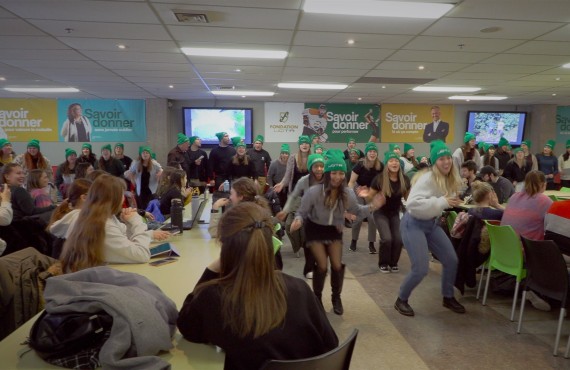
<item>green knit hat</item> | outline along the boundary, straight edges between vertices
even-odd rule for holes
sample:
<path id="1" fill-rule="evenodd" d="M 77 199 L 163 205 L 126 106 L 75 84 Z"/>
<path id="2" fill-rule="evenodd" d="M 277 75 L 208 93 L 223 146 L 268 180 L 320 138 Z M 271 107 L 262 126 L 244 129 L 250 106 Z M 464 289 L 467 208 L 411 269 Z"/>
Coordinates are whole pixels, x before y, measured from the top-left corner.
<path id="1" fill-rule="evenodd" d="M 364 153 L 366 154 L 371 150 L 378 152 L 378 148 L 376 144 L 377 143 L 372 142 L 368 142 L 365 146 Z"/>
<path id="2" fill-rule="evenodd" d="M 356 140 L 352 137 L 348 137 L 347 140 L 346 144 L 348 145 L 352 141 L 356 143 Z"/>
<path id="3" fill-rule="evenodd" d="M 232 137 L 231 140 L 233 146 L 236 147 L 242 142 L 242 141 L 241 137 L 237 136 L 236 137 Z"/>
<path id="4" fill-rule="evenodd" d="M 566 143 L 566 149 L 570 148 L 570 139 L 568 139 Z M 2 147 L 0 144 L 0 149 Z"/>
<path id="5" fill-rule="evenodd" d="M 290 152 L 290 145 L 288 144 L 282 144 L 281 147 L 280 153 L 285 153 L 289 154 Z"/>
<path id="6" fill-rule="evenodd" d="M 514 149 L 513 151 L 513 155 L 515 155 L 519 152 L 523 151 L 522 148 L 519 147 L 519 148 Z"/>
<path id="7" fill-rule="evenodd" d="M 439 140 L 435 140 L 430 143 L 430 151 L 432 150 L 434 146 L 441 144 L 445 145 L 445 142 L 441 140 L 437 139 Z"/>
<path id="8" fill-rule="evenodd" d="M 317 149 L 321 149 L 324 152 L 325 149 L 323 145 L 319 144 L 315 144 L 314 147 L 314 153 L 316 153 Z"/>
<path id="9" fill-rule="evenodd" d="M 70 148 L 66 148 L 65 151 L 65 159 L 66 159 L 70 156 L 74 154 L 77 155 L 77 153 L 74 149 Z"/>
<path id="10" fill-rule="evenodd" d="M 82 149 L 90 149 L 88 150 L 92 151 L 92 145 L 89 143 L 85 143 L 82 145 Z"/>
<path id="11" fill-rule="evenodd" d="M 320 163 L 324 164 L 325 161 L 323 156 L 320 154 L 310 154 L 308 157 L 308 168 L 310 171 L 314 163 Z"/>
<path id="12" fill-rule="evenodd" d="M 349 150 L 349 153 L 354 152 L 360 157 L 361 153 L 361 151 L 360 150 L 356 148 L 353 148 Z"/>
<path id="13" fill-rule="evenodd" d="M 523 144 L 527 146 L 529 150 L 531 147 L 532 142 L 529 140 L 525 140 L 521 142 L 521 145 L 523 145 Z"/>
<path id="14" fill-rule="evenodd" d="M 144 145 L 139 147 L 139 155 L 143 155 L 141 154 L 145 151 L 152 155 L 152 150 L 150 146 Z"/>
<path id="15" fill-rule="evenodd" d="M 189 137 L 189 141 L 190 145 L 193 145 L 196 140 L 200 138 L 197 136 L 191 136 L 193 137 Z"/>
<path id="16" fill-rule="evenodd" d="M 304 135 L 300 135 L 298 139 L 298 145 L 304 144 L 308 144 L 310 145 L 312 141 L 310 140 L 312 139 L 308 137 L 310 136 Z"/>
<path id="17" fill-rule="evenodd" d="M 27 147 L 34 147 L 38 149 L 39 151 L 40 147 L 40 141 L 36 139 L 32 139 L 28 142 Z"/>
<path id="18" fill-rule="evenodd" d="M 548 140 L 546 144 L 545 143 L 545 147 L 549 147 L 552 151 L 554 148 L 556 143 L 555 140 Z"/>
<path id="19" fill-rule="evenodd" d="M 264 141 L 264 136 L 262 135 L 257 135 L 255 138 L 254 143 L 258 141 L 262 143 L 263 145 Z"/>
<path id="20" fill-rule="evenodd" d="M 2 138 L 1 140 L 0 138 L 0 148 L 1 150 L 4 146 L 8 145 L 11 145 L 11 142 L 6 139 Z"/>
<path id="21" fill-rule="evenodd" d="M 177 145 L 181 145 L 187 142 L 189 142 L 189 138 L 185 135 L 182 133 L 178 133 L 177 136 Z"/>
<path id="22" fill-rule="evenodd" d="M 493 148 L 493 149 L 495 148 L 493 144 L 489 143 L 483 143 L 482 146 L 485 153 L 487 153 L 489 149 Z"/>
<path id="23" fill-rule="evenodd" d="M 106 149 L 110 151 L 108 152 L 112 152 L 112 149 L 111 144 L 107 144 L 101 147 L 101 152 Z"/>
<path id="24" fill-rule="evenodd" d="M 467 132 L 466 131 L 464 138 L 464 143 L 467 143 L 472 140 L 476 139 L 476 137 L 473 133 Z"/>
<path id="25" fill-rule="evenodd" d="M 384 161 L 384 165 L 386 165 L 390 159 L 395 159 L 399 160 L 400 158 L 397 154 L 392 151 L 387 151 L 385 154 Z"/>
<path id="26" fill-rule="evenodd" d="M 419 162 L 417 163 L 421 162 L 422 159 L 427 157 L 424 156 L 422 155 L 419 156 L 415 159 Z"/>
<path id="27" fill-rule="evenodd" d="M 404 154 L 405 154 L 410 150 L 414 149 L 414 148 L 411 144 L 405 143 L 404 144 Z"/>
<path id="28" fill-rule="evenodd" d="M 331 155 L 333 156 L 329 156 L 325 163 L 324 173 L 335 171 L 341 171 L 346 172 L 347 168 L 346 163 L 343 157 L 339 157 L 336 155 Z"/>
<path id="29" fill-rule="evenodd" d="M 325 157 L 325 160 L 330 158 L 333 157 L 342 158 L 340 159 L 344 160 L 344 153 L 340 149 L 334 148 L 332 148 L 323 153 L 323 157 Z"/>
<path id="30" fill-rule="evenodd" d="M 218 140 L 221 142 L 224 137 L 227 133 L 225 132 L 219 132 L 214 135 L 218 138 Z"/>
<path id="31" fill-rule="evenodd" d="M 509 145 L 509 141 L 506 138 L 502 137 L 501 137 L 498 143 L 498 147 L 506 146 Z"/>
<path id="32" fill-rule="evenodd" d="M 315 134 L 311 135 L 310 134 L 310 138 L 309 136 L 311 142 L 311 144 L 313 140 L 319 136 Z"/>
<path id="33" fill-rule="evenodd" d="M 443 143 L 438 143 L 431 149 L 430 156 L 430 160 L 432 164 L 435 164 L 437 160 L 441 157 L 447 156 L 451 157 L 453 155 L 452 154 L 448 147 Z"/>
<path id="34" fill-rule="evenodd" d="M 122 147 L 120 148 L 124 149 L 124 144 L 122 143 L 117 143 L 115 144 L 115 148 L 118 147 Z"/>
<path id="35" fill-rule="evenodd" d="M 389 144 L 389 151 L 394 151 L 396 149 L 400 149 L 399 145 L 394 143 L 390 143 L 392 144 Z"/>

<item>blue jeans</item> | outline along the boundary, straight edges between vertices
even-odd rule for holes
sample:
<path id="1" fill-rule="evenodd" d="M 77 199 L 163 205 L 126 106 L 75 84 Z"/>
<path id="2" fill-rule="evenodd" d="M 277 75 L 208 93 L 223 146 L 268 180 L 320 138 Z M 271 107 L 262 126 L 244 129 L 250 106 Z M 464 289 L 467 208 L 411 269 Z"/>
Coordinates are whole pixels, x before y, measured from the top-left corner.
<path id="1" fill-rule="evenodd" d="M 402 300 L 407 301 L 413 290 L 423 279 L 427 275 L 429 268 L 429 257 L 428 250 L 435 254 L 443 266 L 442 281 L 442 296 L 449 298 L 454 296 L 454 285 L 458 263 L 458 258 L 450 240 L 441 228 L 437 223 L 437 219 L 423 220 L 417 219 L 406 212 L 401 221 L 400 230 L 404 245 L 411 262 L 411 271 L 406 277 L 400 288 L 399 297 Z"/>

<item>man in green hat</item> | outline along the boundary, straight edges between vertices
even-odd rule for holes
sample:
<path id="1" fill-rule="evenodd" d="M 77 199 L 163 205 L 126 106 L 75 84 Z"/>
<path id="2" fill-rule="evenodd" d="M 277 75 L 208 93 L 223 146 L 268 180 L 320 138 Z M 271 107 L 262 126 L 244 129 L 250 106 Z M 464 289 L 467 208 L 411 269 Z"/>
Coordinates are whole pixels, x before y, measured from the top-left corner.
<path id="1" fill-rule="evenodd" d="M 230 138 L 228 132 L 219 132 L 215 134 L 219 140 L 219 145 L 210 151 L 209 162 L 214 179 L 211 179 L 210 185 L 214 187 L 216 191 L 224 181 L 229 180 L 227 169 L 233 157 L 236 153 L 236 149 L 230 145 Z M 217 200 L 216 194 L 214 194 L 213 201 Z"/>
<path id="2" fill-rule="evenodd" d="M 190 148 L 186 153 L 187 154 L 190 168 L 187 177 L 189 186 L 195 187 L 199 188 L 200 193 L 204 193 L 207 179 L 212 176 L 209 172 L 209 164 L 208 155 L 205 151 L 201 149 L 201 138 L 197 136 L 193 136 L 189 138 Z"/>
<path id="3" fill-rule="evenodd" d="M 182 133 L 177 133 L 177 145 L 172 149 L 168 152 L 167 159 L 167 166 L 177 167 L 179 165 L 186 173 L 188 177 L 190 170 L 190 164 L 187 153 L 190 145 L 188 137 Z"/>
<path id="4" fill-rule="evenodd" d="M 247 153 L 253 162 L 258 181 L 259 186 L 258 190 L 259 194 L 264 194 L 267 181 L 266 175 L 269 168 L 271 164 L 271 159 L 270 155 L 267 151 L 263 149 L 264 137 L 261 135 L 257 135 L 254 140 L 253 147 L 248 150 Z"/>
<path id="5" fill-rule="evenodd" d="M 288 160 L 290 155 L 290 148 L 289 144 L 281 144 L 280 154 L 278 159 L 272 161 L 269 167 L 267 175 L 267 181 L 268 185 L 272 187 L 281 182 L 285 174 L 286 169 Z M 281 206 L 284 207 L 286 203 L 287 199 L 288 191 L 288 184 L 286 184 L 281 192 L 278 193 L 279 198 Z"/>
<path id="6" fill-rule="evenodd" d="M 431 109 L 432 123 L 427 124 L 424 129 L 423 142 L 430 143 L 435 140 L 440 140 L 444 142 L 446 141 L 446 138 L 449 133 L 449 123 L 445 122 L 441 120 L 441 111 L 439 106 L 432 106 Z"/>
<path id="7" fill-rule="evenodd" d="M 99 169 L 109 173 L 110 174 L 117 177 L 122 178 L 124 177 L 124 173 L 125 171 L 122 162 L 115 158 L 111 156 L 112 150 L 110 143 L 105 145 L 101 147 L 101 157 L 99 158 L 98 165 Z"/>

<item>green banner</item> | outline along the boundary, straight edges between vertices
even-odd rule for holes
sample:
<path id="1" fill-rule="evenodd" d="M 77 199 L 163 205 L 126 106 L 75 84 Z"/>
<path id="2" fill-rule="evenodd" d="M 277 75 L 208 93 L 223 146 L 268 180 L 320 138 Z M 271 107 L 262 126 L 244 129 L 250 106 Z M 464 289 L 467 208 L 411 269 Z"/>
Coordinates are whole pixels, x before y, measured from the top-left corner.
<path id="1" fill-rule="evenodd" d="M 565 147 L 567 140 L 570 140 L 570 106 L 557 106 L 556 123 L 556 136 L 557 134 L 556 140 L 559 145 Z"/>
<path id="2" fill-rule="evenodd" d="M 357 143 L 364 143 L 370 141 L 380 141 L 380 109 L 379 105 L 364 104 L 338 104 L 306 103 L 303 112 L 303 129 L 302 134 L 307 135 L 317 135 L 322 143 L 346 143 L 348 137 L 354 138 Z"/>

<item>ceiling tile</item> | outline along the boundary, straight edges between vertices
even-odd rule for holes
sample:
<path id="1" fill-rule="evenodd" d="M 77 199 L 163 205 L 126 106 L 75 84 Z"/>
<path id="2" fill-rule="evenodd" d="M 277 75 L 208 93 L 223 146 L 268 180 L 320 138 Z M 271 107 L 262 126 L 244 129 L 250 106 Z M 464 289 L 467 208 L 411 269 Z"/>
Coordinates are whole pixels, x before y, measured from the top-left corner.
<path id="1" fill-rule="evenodd" d="M 314 68 L 294 67 L 285 67 L 283 70 L 283 75 L 297 75 L 320 76 L 328 76 L 351 77 L 359 77 L 365 75 L 370 70 L 366 69 L 360 69 L 338 68 L 322 68 L 318 67 Z"/>
<path id="2" fill-rule="evenodd" d="M 183 3 L 189 5 L 203 5 L 226 6 L 237 6 L 249 8 L 264 8 L 287 9 L 299 9 L 301 5 L 301 0 L 183 0 Z M 154 0 L 153 3 L 165 3 L 182 2 L 181 0 Z"/>
<path id="3" fill-rule="evenodd" d="M 468 0 L 460 3 L 449 12 L 445 17 L 474 18 L 482 19 L 489 18 L 495 18 L 499 14 L 501 19 L 508 20 L 540 21 L 555 22 L 567 22 L 570 18 L 570 9 L 564 1 L 554 0 L 545 0 L 541 1 L 529 0 L 504 1 L 482 0 Z"/>
<path id="4" fill-rule="evenodd" d="M 348 45 L 347 40 L 351 39 L 356 42 L 351 47 L 362 48 L 375 48 L 394 49 L 399 48 L 406 44 L 413 37 L 408 35 L 383 35 L 377 34 L 355 33 L 323 32 L 305 31 L 297 31 L 293 44 L 299 46 L 316 46 L 343 47 Z"/>
<path id="5" fill-rule="evenodd" d="M 34 60 L 43 61 L 61 60 L 62 61 L 87 61 L 87 58 L 79 53 L 73 50 L 30 50 L 8 49 L 4 49 L 0 55 L 0 60 L 21 60 L 27 62 Z"/>
<path id="6" fill-rule="evenodd" d="M 377 66 L 376 69 L 381 70 L 409 71 L 417 71 L 420 64 L 424 66 L 426 71 L 453 72 L 460 70 L 470 65 L 465 63 L 447 63 L 443 62 L 439 63 L 425 63 L 397 61 L 384 61 Z"/>
<path id="7" fill-rule="evenodd" d="M 60 49 L 64 50 L 69 49 L 66 45 L 60 42 L 56 39 L 51 37 L 37 36 L 6 36 L 2 35 L 0 38 L 0 50 L 9 49 L 27 49 L 31 50 L 52 49 Z"/>
<path id="8" fill-rule="evenodd" d="M 570 25 L 566 25 L 564 26 L 559 28 L 553 31 L 542 36 L 537 38 L 537 40 L 556 41 L 563 41 L 570 42 Z"/>
<path id="9" fill-rule="evenodd" d="M 142 60 L 148 63 L 169 63 L 174 64 L 178 63 L 183 64 L 187 64 L 188 62 L 185 56 L 181 52 L 175 53 L 151 53 L 133 52 L 125 50 L 126 51 L 83 51 L 83 54 L 95 61 L 125 62 L 136 62 Z"/>
<path id="10" fill-rule="evenodd" d="M 415 50 L 430 50 L 456 52 L 484 52 L 493 53 L 502 52 L 522 43 L 524 41 L 518 40 L 514 40 L 464 37 L 425 36 L 418 36 L 403 47 L 404 49 Z"/>
<path id="11" fill-rule="evenodd" d="M 546 22 L 534 22 L 512 21 L 486 19 L 442 18 L 422 33 L 423 35 L 440 36 L 470 37 L 505 39 L 531 39 L 542 35 L 564 25 L 562 23 Z M 491 27 L 500 27 L 501 31 L 490 33 L 482 33 L 480 30 Z"/>
<path id="12" fill-rule="evenodd" d="M 570 63 L 570 42 L 541 41 L 529 41 L 517 47 L 510 49 L 507 53 L 523 54 L 552 55 L 564 55 L 569 56 L 568 60 Z"/>
<path id="13" fill-rule="evenodd" d="M 256 44 L 279 45 L 289 45 L 293 35 L 293 31 L 287 30 L 263 30 L 248 28 L 233 28 L 211 27 L 185 26 L 169 26 L 168 28 L 171 32 L 175 40 L 180 41 L 181 47 L 188 46 L 193 46 L 198 43 L 226 43 L 230 45 L 233 43 L 242 44 Z"/>
<path id="14" fill-rule="evenodd" d="M 399 18 L 359 17 L 360 16 L 338 15 L 319 14 L 309 13 L 302 13 L 298 29 L 304 31 L 324 31 L 348 33 L 388 34 L 397 35 L 413 35 L 420 32 L 432 24 L 433 20 L 419 19 L 413 19 L 409 18 L 404 21 Z"/>
<path id="15" fill-rule="evenodd" d="M 427 62 L 440 62 L 463 63 L 476 63 L 493 55 L 488 53 L 458 52 L 425 51 L 400 50 L 388 58 L 388 60 L 395 61 L 410 62 L 408 61 Z"/>
<path id="16" fill-rule="evenodd" d="M 44 33 L 23 20 L 17 19 L 3 19 L 0 23 L 0 35 L 5 36 L 40 36 L 45 35 Z M 1 13 L 0 14 L 0 18 L 2 18 Z M 3 10 L 0 8 L 0 12 Z"/>
<path id="17" fill-rule="evenodd" d="M 75 37 L 58 37 L 60 41 L 68 46 L 77 50 L 117 51 L 140 52 L 171 53 L 175 53 L 179 52 L 179 48 L 175 42 L 171 41 L 144 40 L 122 39 L 89 38 Z M 117 47 L 118 44 L 123 44 L 127 46 L 127 49 L 122 50 Z"/>
<path id="18" fill-rule="evenodd" d="M 529 65 L 542 66 L 559 66 L 563 64 L 568 62 L 568 56 L 552 55 L 541 55 L 519 54 L 500 54 L 489 58 L 484 61 L 484 63 L 509 64 Z"/>
<path id="19" fill-rule="evenodd" d="M 287 67 L 312 67 L 335 68 L 345 68 L 368 69 L 374 68 L 379 62 L 374 60 L 358 60 L 336 59 L 328 59 L 306 58 L 291 58 L 293 57 L 287 59 Z"/>
<path id="20" fill-rule="evenodd" d="M 44 20 L 31 20 L 29 21 L 45 32 L 58 37 L 82 37 L 93 38 L 126 39 L 149 40 L 172 40 L 162 25 L 142 24 L 115 23 L 93 22 L 81 22 L 72 20 L 68 21 Z"/>
<path id="21" fill-rule="evenodd" d="M 329 47 L 301 46 L 293 46 L 290 51 L 290 56 L 296 58 L 327 58 L 350 59 L 375 60 L 379 61 L 384 59 L 393 53 L 396 50 L 384 49 L 367 49 L 347 47 L 341 47 L 337 48 Z"/>

